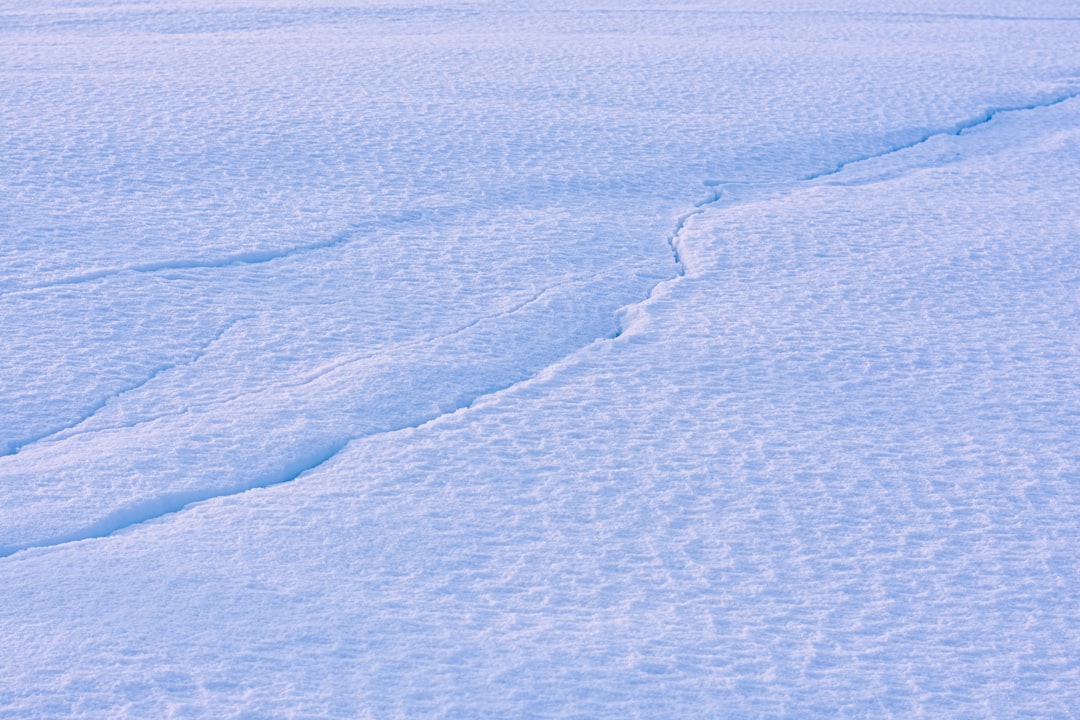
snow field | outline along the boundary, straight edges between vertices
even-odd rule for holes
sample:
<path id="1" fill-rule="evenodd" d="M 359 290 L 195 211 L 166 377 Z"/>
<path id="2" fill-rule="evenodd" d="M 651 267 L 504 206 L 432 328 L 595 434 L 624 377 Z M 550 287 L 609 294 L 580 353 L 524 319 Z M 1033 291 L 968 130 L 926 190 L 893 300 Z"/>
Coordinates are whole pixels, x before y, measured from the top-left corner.
<path id="1" fill-rule="evenodd" d="M 0 382 L 6 455 L 0 458 L 0 717 L 1067 717 L 1078 713 L 1077 419 L 1079 102 L 1069 6 L 915 8 L 911 15 L 864 6 L 808 12 L 688 4 L 675 8 L 489 4 L 331 7 L 285 3 L 275 7 L 166 5 L 6 8 L 1 71 L 13 82 L 0 114 L 9 139 L 0 181 L 5 347 Z"/>

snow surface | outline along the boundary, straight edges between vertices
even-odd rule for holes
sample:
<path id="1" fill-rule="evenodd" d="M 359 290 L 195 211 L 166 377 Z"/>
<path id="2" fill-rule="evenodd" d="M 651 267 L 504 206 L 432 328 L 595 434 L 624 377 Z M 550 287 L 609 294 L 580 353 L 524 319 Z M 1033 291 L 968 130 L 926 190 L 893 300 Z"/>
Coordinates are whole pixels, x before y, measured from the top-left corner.
<path id="1" fill-rule="evenodd" d="M 1072 2 L 747 3 L 743 2 L 184 2 L 0 2 L 0 717 L 1067 717 L 1080 715 L 1080 86 L 1080 15 Z"/>

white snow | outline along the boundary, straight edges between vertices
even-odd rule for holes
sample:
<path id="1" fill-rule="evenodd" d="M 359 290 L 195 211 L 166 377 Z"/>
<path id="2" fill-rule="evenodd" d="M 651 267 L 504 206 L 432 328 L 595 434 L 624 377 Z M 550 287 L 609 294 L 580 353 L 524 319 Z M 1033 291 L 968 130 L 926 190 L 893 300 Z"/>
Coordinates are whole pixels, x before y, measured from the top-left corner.
<path id="1" fill-rule="evenodd" d="M 430 2 L 0 2 L 0 717 L 1070 717 L 1080 706 L 1080 130 L 1080 14 L 1067 2 L 779 3 Z"/>

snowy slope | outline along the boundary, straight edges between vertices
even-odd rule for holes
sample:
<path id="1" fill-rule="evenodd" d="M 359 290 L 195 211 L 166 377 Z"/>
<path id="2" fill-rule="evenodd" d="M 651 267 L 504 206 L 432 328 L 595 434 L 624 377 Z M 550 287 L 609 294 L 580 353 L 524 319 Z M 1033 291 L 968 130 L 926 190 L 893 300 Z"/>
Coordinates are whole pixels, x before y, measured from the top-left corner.
<path id="1" fill-rule="evenodd" d="M 720 5 L 397 4 L 92 4 L 0 7 L 3 153 L 0 163 L 0 312 L 8 340 L 0 357 L 0 577 L 0 716 L 149 717 L 627 716 L 1067 716 L 1080 713 L 1079 431 L 1080 112 L 1077 26 L 1068 4 L 987 8 L 974 3 L 882 13 L 872 5 L 791 10 Z"/>

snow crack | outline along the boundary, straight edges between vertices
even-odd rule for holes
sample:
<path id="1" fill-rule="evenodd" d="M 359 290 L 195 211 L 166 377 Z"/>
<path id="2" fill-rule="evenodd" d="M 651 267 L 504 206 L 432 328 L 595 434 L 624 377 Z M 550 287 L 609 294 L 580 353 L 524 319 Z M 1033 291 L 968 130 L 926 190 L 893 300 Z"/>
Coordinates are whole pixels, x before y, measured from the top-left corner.
<path id="1" fill-rule="evenodd" d="M 296 381 L 280 383 L 274 386 L 279 389 L 293 389 L 309 385 L 344 369 L 365 363 L 377 362 L 404 351 L 424 348 L 464 333 L 477 325 L 513 315 L 531 306 L 556 289 L 582 283 L 583 278 L 573 278 L 539 290 L 526 299 L 509 308 L 494 314 L 480 317 L 442 334 L 387 348 L 377 352 L 340 359 L 309 373 Z M 21 448 L 34 442 L 46 440 L 63 440 L 96 431 L 90 430 L 79 432 L 77 428 L 101 410 L 111 400 L 141 387 L 158 375 L 175 368 L 190 365 L 200 358 L 195 358 L 185 363 L 163 367 L 148 378 L 137 385 L 110 396 L 95 406 L 91 412 L 73 423 L 18 446 L 6 455 L 15 454 Z M 204 410 L 230 404 L 243 398 L 265 392 L 264 388 L 247 392 L 239 392 L 205 402 L 187 404 L 182 410 L 148 416 L 136 421 L 117 426 L 118 428 L 133 429 L 167 418 L 180 416 L 195 410 Z M 203 352 L 238 321 L 246 318 L 239 318 L 203 348 Z"/>
<path id="2" fill-rule="evenodd" d="M 837 175 L 852 165 L 879 159 L 922 145 L 937 137 L 948 136 L 961 136 L 966 132 L 988 123 L 1001 114 L 1035 110 L 1052 107 L 1080 97 L 1080 91 L 1069 90 L 1052 96 L 1048 99 L 1021 105 L 990 108 L 977 116 L 952 126 L 927 133 L 912 141 L 894 146 L 877 153 L 855 157 L 839 162 L 830 169 L 787 181 L 773 181 L 751 182 L 732 180 L 708 180 L 703 183 L 711 192 L 710 196 L 694 204 L 694 209 L 679 217 L 673 232 L 667 240 L 679 268 L 678 277 L 684 276 L 686 269 L 685 253 L 681 249 L 680 238 L 687 223 L 692 217 L 702 214 L 710 207 L 720 203 L 727 191 L 730 197 L 730 188 L 739 187 L 780 190 L 787 190 Z"/>
<path id="3" fill-rule="evenodd" d="M 30 293 L 60 287 L 84 284 L 125 274 L 149 274 L 172 271 L 207 269 L 220 269 L 238 266 L 263 264 L 295 256 L 346 245 L 355 239 L 360 232 L 374 230 L 384 225 L 403 223 L 417 220 L 424 216 L 421 212 L 411 211 L 404 213 L 367 222 L 353 223 L 345 230 L 329 238 L 317 242 L 276 249 L 242 251 L 216 258 L 163 261 L 100 269 L 2 293 L 0 297 Z"/>
<path id="4" fill-rule="evenodd" d="M 479 400 L 486 399 L 530 382 L 550 371 L 553 366 L 547 366 L 525 379 L 472 393 L 461 399 L 450 409 L 401 425 L 331 442 L 291 463 L 285 470 L 256 482 L 224 489 L 214 488 L 168 493 L 137 501 L 115 511 L 83 528 L 48 539 L 17 546 L 0 547 L 0 560 L 28 550 L 53 548 L 85 540 L 104 539 L 208 502 L 231 497 L 247 492 L 281 485 L 294 481 L 328 463 L 354 440 L 418 429 L 470 408 Z"/>
<path id="5" fill-rule="evenodd" d="M 49 430 L 39 435 L 11 445 L 5 452 L 0 452 L 0 458 L 15 455 L 28 446 L 54 439 L 60 439 L 63 434 L 76 428 L 94 417 L 110 403 L 126 395 L 142 388 L 163 374 L 176 369 L 193 365 L 199 361 L 213 345 L 220 341 L 225 334 L 244 318 L 236 318 L 225 325 L 213 336 L 197 348 L 190 358 L 181 362 L 165 364 L 153 369 L 146 377 L 99 400 L 75 420 L 63 426 Z"/>
<path id="6" fill-rule="evenodd" d="M 46 540 L 21 546 L 0 547 L 0 558 L 5 558 L 23 551 L 34 549 L 50 548 L 85 540 L 107 538 L 133 527 L 143 525 L 210 500 L 232 496 L 251 490 L 290 482 L 324 464 L 334 457 L 348 443 L 341 441 L 330 445 L 295 462 L 281 473 L 254 485 L 226 490 L 214 489 L 197 490 L 169 493 L 138 501 L 115 511 L 81 529 Z"/>
<path id="7" fill-rule="evenodd" d="M 1022 105 L 992 108 L 973 118 L 945 129 L 933 131 L 913 141 L 895 146 L 879 153 L 854 158 L 838 163 L 833 169 L 804 177 L 800 181 L 807 182 L 838 174 L 850 165 L 884 157 L 921 145 L 936 137 L 949 135 L 960 136 L 965 132 L 988 123 L 1001 114 L 1034 110 L 1055 106 L 1080 96 L 1080 92 L 1075 91 L 1055 96 L 1049 100 Z"/>

